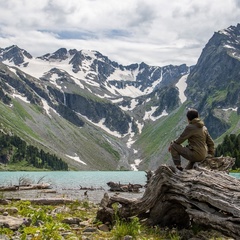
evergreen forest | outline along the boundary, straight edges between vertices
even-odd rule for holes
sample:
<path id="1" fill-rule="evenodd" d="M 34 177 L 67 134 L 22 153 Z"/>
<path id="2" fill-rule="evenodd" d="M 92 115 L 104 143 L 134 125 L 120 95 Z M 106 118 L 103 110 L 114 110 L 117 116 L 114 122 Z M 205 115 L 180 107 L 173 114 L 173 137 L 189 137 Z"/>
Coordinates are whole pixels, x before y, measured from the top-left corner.
<path id="1" fill-rule="evenodd" d="M 24 161 L 30 166 L 40 169 L 45 169 L 53 171 L 61 170 L 66 171 L 68 170 L 68 164 L 63 161 L 62 159 L 57 157 L 56 155 L 44 152 L 43 150 L 31 145 L 27 145 L 27 143 L 19 137 L 14 135 L 6 134 L 2 132 L 0 134 L 0 164 L 8 165 L 9 164 L 17 164 Z M 236 135 L 237 134 L 231 134 L 225 136 L 222 143 L 218 145 L 215 152 L 215 156 L 219 157 L 220 156 L 228 156 L 232 157 L 236 159 L 233 169 L 240 169 L 240 134 Z"/>
<path id="2" fill-rule="evenodd" d="M 232 167 L 235 169 L 239 169 L 240 167 L 240 134 L 236 135 L 235 134 L 225 135 L 223 142 L 217 146 L 215 154 L 215 156 L 219 156 L 218 157 L 222 155 L 225 156 L 229 156 L 235 158 L 235 165 Z"/>
<path id="3" fill-rule="evenodd" d="M 25 162 L 29 166 L 40 169 L 45 169 L 54 171 L 59 170 L 68 170 L 68 165 L 60 158 L 55 155 L 45 152 L 41 149 L 40 151 L 37 147 L 31 145 L 27 145 L 27 143 L 19 137 L 14 135 L 6 134 L 2 132 L 0 134 L 0 163 L 4 165 L 13 164 L 21 164 L 21 162 Z"/>

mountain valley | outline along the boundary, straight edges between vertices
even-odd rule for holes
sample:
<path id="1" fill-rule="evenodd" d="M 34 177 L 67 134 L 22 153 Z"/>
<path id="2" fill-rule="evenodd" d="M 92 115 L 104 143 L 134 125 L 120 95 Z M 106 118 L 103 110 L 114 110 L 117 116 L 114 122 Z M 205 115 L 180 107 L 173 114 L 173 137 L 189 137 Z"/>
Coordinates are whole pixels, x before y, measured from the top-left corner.
<path id="1" fill-rule="evenodd" d="M 198 109 L 216 143 L 220 143 L 225 135 L 231 133 L 240 133 L 240 24 L 215 32 L 203 50 L 196 65 L 191 67 L 184 64 L 177 66 L 150 66 L 145 63 L 135 63 L 125 66 L 111 60 L 97 51 L 79 50 L 62 48 L 53 53 L 49 53 L 39 57 L 34 57 L 25 50 L 15 45 L 5 48 L 0 48 L 0 118 L 1 128 L 3 132 L 15 134 L 29 143 L 54 154 L 63 159 L 68 165 L 70 170 L 151 170 L 164 163 L 171 164 L 170 155 L 167 151 L 169 143 L 179 135 L 186 125 L 186 109 L 192 107 Z"/>

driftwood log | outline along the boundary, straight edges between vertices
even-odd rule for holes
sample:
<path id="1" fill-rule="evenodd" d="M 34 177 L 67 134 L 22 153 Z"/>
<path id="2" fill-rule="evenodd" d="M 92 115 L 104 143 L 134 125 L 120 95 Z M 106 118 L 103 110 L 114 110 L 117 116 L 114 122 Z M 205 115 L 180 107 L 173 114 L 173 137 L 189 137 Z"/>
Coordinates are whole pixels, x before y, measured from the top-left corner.
<path id="1" fill-rule="evenodd" d="M 64 204 L 73 203 L 74 201 L 75 200 L 64 198 L 41 198 L 37 199 L 31 199 L 27 201 L 29 201 L 33 204 L 44 205 L 57 205 Z"/>
<path id="2" fill-rule="evenodd" d="M 130 184 L 126 184 L 116 183 L 111 181 L 106 184 L 110 187 L 109 191 L 118 192 L 133 192 L 137 193 L 141 190 L 139 189 L 144 187 L 140 184 L 134 184 L 128 183 Z"/>
<path id="3" fill-rule="evenodd" d="M 18 187 L 16 186 L 1 186 L 0 189 L 0 191 L 17 191 L 18 189 Z"/>
<path id="4" fill-rule="evenodd" d="M 13 191 L 24 190 L 28 190 L 45 189 L 50 189 L 51 187 L 52 186 L 48 183 L 39 183 L 41 184 L 36 184 L 24 185 L 20 185 L 8 186 L 4 186 L 0 187 L 0 191 Z"/>
<path id="5" fill-rule="evenodd" d="M 113 224 L 114 216 L 113 204 L 117 203 L 119 207 L 117 213 L 121 219 L 127 219 L 136 216 L 150 226 L 158 225 L 161 227 L 167 226 L 168 227 L 189 228 L 194 223 L 201 226 L 206 226 L 234 238 L 239 239 L 240 235 L 240 180 L 232 177 L 227 173 L 234 163 L 235 159 L 228 157 L 221 157 L 208 159 L 191 170 L 186 170 L 180 171 L 174 167 L 163 165 L 150 175 L 145 192 L 141 198 L 137 199 L 129 199 L 118 196 L 108 197 L 105 193 L 103 203 L 97 214 L 97 218 L 103 222 L 109 222 Z"/>

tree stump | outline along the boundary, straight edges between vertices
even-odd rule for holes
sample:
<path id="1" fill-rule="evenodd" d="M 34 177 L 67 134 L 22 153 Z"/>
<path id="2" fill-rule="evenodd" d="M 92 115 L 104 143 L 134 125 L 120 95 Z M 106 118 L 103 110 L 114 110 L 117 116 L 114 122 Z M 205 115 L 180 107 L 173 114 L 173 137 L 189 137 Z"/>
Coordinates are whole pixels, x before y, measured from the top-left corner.
<path id="1" fill-rule="evenodd" d="M 194 223 L 207 226 L 229 236 L 236 238 L 240 236 L 240 180 L 232 177 L 227 173 L 234 163 L 235 159 L 227 157 L 214 158 L 208 159 L 200 164 L 194 169 L 180 171 L 174 167 L 163 165 L 158 168 L 154 173 L 153 171 L 149 179 L 143 196 L 138 199 L 129 199 L 118 196 L 113 196 L 109 198 L 105 195 L 108 200 L 99 210 L 96 217 L 103 222 L 113 222 L 114 217 L 113 204 L 117 202 L 119 207 L 117 213 L 119 218 L 127 219 L 131 217 L 136 216 L 150 226 L 157 225 L 170 227 L 187 228 Z"/>

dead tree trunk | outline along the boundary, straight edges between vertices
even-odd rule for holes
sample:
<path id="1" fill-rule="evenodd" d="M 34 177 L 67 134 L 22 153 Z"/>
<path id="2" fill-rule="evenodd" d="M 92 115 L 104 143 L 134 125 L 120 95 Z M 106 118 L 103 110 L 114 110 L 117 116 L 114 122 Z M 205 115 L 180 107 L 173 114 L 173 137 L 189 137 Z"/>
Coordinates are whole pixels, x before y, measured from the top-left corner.
<path id="1" fill-rule="evenodd" d="M 192 170 L 188 170 L 178 171 L 175 167 L 161 166 L 154 172 L 148 182 L 147 187 L 141 199 L 128 199 L 118 196 L 111 196 L 108 201 L 101 201 L 106 203 L 97 213 L 97 218 L 104 222 L 112 222 L 114 212 L 112 206 L 113 203 L 118 203 L 119 207 L 118 214 L 120 218 L 128 218 L 134 216 L 138 216 L 142 221 L 144 218 L 146 225 L 155 225 L 172 227 L 187 228 L 193 223 L 207 226 L 235 238 L 240 236 L 240 180 L 230 176 L 227 173 L 234 163 L 234 158 L 223 157 L 219 158 L 208 159 L 206 162 Z"/>

